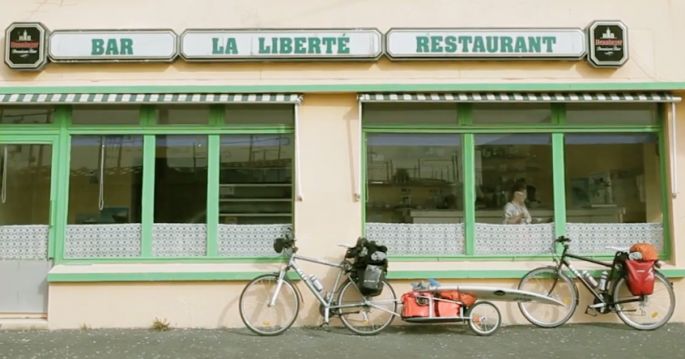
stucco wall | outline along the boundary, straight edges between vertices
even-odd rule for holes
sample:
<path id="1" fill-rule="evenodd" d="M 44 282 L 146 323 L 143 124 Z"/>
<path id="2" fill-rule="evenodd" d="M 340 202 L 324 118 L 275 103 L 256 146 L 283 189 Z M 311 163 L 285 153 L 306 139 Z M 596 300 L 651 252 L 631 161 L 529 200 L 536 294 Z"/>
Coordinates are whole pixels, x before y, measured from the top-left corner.
<path id="1" fill-rule="evenodd" d="M 423 83 L 480 82 L 678 81 L 685 81 L 685 68 L 682 64 L 685 48 L 676 44 L 677 34 L 685 34 L 685 22 L 680 21 L 685 11 L 685 1 L 658 0 L 647 3 L 610 0 L 599 2 L 588 0 L 557 2 L 534 0 L 517 1 L 515 5 L 507 1 L 417 1 L 401 0 L 326 2 L 303 0 L 295 3 L 269 0 L 244 2 L 238 1 L 194 1 L 191 6 L 187 1 L 175 0 L 165 1 L 163 5 L 153 0 L 91 1 L 76 0 L 54 1 L 15 1 L 3 0 L 0 15 L 0 28 L 5 29 L 12 21 L 40 21 L 51 29 L 169 28 L 179 33 L 188 28 L 335 28 L 374 27 L 384 32 L 393 27 L 568 27 L 585 28 L 592 20 L 621 19 L 629 27 L 630 61 L 618 70 L 592 68 L 586 61 L 467 61 L 391 62 L 385 59 L 375 62 L 223 63 L 199 64 L 178 60 L 172 64 L 49 64 L 43 71 L 35 73 L 21 73 L 0 65 L 0 85 L 24 86 L 92 84 L 103 85 L 154 85 L 177 84 L 251 85 L 298 84 Z"/>

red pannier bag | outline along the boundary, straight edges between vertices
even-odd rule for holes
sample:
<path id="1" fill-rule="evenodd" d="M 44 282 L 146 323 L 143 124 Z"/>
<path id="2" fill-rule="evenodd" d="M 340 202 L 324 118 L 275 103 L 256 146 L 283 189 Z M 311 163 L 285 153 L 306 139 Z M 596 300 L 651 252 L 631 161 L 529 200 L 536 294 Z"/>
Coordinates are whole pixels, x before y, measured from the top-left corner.
<path id="1" fill-rule="evenodd" d="M 649 295 L 653 293 L 655 277 L 654 270 L 655 260 L 647 261 L 625 260 L 626 274 L 626 279 L 630 293 L 636 296 Z"/>
<path id="2" fill-rule="evenodd" d="M 431 295 L 427 293 L 412 292 L 408 292 L 402 295 L 402 299 L 403 307 L 401 316 L 404 318 L 421 317 L 430 317 L 431 314 L 429 310 L 429 302 L 433 298 L 425 298 Z"/>
<path id="3" fill-rule="evenodd" d="M 474 295 L 467 293 L 463 293 L 456 290 L 450 290 L 448 291 L 443 291 L 439 292 L 439 296 L 444 299 L 447 299 L 462 302 L 465 307 L 469 307 L 473 305 L 477 299 Z"/>

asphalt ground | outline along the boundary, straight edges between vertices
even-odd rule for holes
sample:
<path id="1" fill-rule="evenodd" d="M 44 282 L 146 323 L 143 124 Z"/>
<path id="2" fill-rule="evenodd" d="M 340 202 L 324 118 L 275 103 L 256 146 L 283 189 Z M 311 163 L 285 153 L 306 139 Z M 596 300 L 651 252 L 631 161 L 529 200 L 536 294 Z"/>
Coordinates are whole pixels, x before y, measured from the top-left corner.
<path id="1" fill-rule="evenodd" d="M 463 325 L 423 325 L 393 326 L 376 336 L 360 337 L 341 327 L 321 328 L 292 328 L 278 337 L 260 337 L 244 329 L 223 329 L 213 330 L 191 329 L 173 329 L 164 332 L 142 329 L 61 330 L 57 331 L 0 331 L 0 358 L 190 358 L 365 358 L 617 358 L 685 358 L 685 324 L 673 323 L 654 331 L 642 332 L 617 324 L 585 324 L 567 325 L 553 329 L 542 329 L 529 326 L 515 326 L 503 327 L 490 337 L 478 337 Z"/>

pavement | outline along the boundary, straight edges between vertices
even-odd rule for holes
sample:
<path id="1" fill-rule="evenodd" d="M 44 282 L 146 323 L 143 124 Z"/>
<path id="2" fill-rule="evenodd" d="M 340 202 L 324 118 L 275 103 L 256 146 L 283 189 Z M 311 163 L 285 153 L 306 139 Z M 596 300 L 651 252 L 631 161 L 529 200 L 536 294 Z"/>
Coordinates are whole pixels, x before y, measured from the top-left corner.
<path id="1" fill-rule="evenodd" d="M 267 358 L 353 358 L 357 359 L 380 358 L 567 358 L 685 358 L 685 323 L 671 323 L 655 331 L 642 332 L 617 324 L 570 324 L 554 329 L 542 329 L 529 326 L 515 326 L 503 327 L 490 337 L 477 337 L 465 325 L 427 325 L 393 326 L 376 336 L 366 337 L 357 336 L 341 327 L 321 328 L 292 328 L 278 337 L 259 337 L 244 329 L 172 329 L 164 332 L 142 329 L 110 329 L 7 331 L 0 331 L 0 358 L 16 359 L 27 358 Z"/>

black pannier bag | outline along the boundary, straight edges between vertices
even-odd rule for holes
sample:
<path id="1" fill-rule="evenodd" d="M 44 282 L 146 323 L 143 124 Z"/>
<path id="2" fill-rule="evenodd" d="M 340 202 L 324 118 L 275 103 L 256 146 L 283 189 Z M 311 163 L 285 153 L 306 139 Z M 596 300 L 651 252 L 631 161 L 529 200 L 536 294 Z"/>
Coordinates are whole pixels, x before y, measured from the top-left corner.
<path id="1" fill-rule="evenodd" d="M 359 238 L 355 247 L 349 249 L 346 254 L 346 258 L 353 258 L 352 277 L 355 281 L 362 294 L 366 296 L 376 296 L 382 293 L 383 287 L 383 282 L 388 269 L 387 252 L 387 247 L 378 244 L 374 241 L 369 241 L 365 238 Z"/>

